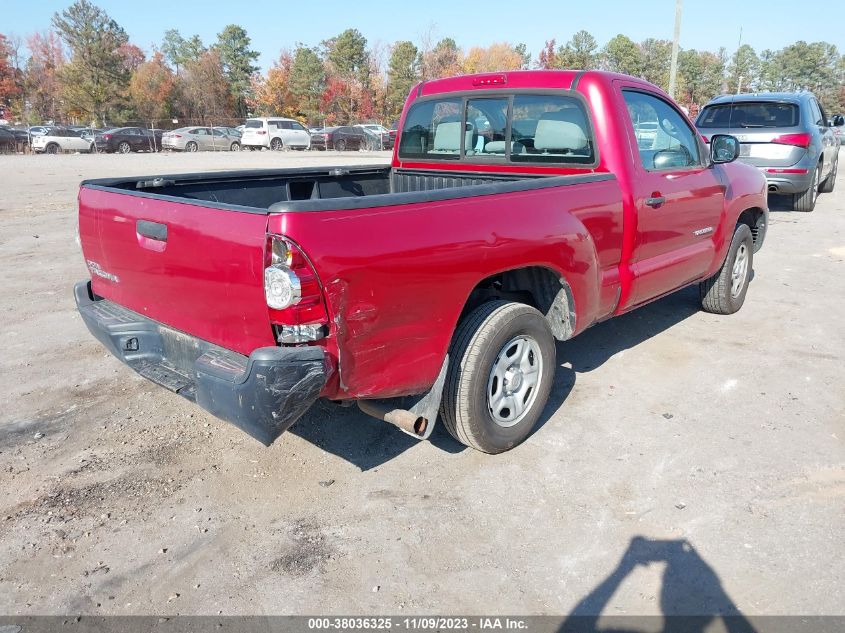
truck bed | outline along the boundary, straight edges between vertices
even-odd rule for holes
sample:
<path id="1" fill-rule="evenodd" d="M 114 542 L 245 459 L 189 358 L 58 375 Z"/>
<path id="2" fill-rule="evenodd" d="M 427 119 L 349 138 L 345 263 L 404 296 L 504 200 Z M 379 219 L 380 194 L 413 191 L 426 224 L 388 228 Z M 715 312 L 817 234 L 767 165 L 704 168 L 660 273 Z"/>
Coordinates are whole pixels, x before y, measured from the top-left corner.
<path id="1" fill-rule="evenodd" d="M 536 177 L 522 175 L 450 174 L 392 169 L 389 165 L 371 165 L 359 167 L 300 168 L 281 170 L 243 170 L 227 172 L 115 178 L 83 181 L 82 186 L 93 189 L 117 190 L 137 196 L 197 203 L 205 206 L 264 214 L 275 211 L 334 209 L 347 205 L 362 206 L 362 198 L 386 194 L 410 194 L 472 186 L 511 183 L 518 180 L 535 180 Z M 329 201 L 292 207 L 289 203 Z M 390 204 L 402 203 L 391 195 Z M 407 201 L 416 203 L 418 196 L 410 196 Z M 480 195 L 497 191 L 477 191 Z M 423 199 L 433 200 L 430 193 Z M 367 199 L 366 207 L 374 201 Z"/>

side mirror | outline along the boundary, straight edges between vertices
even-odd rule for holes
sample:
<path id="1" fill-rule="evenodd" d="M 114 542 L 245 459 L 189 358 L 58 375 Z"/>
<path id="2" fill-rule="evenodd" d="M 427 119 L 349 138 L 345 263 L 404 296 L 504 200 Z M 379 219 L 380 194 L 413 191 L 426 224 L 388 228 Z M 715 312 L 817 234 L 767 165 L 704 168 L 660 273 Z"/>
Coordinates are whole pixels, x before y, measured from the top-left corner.
<path id="1" fill-rule="evenodd" d="M 716 164 L 728 163 L 737 159 L 740 154 L 740 144 L 737 138 L 730 135 L 718 134 L 711 137 L 710 142 L 710 153 L 711 161 Z"/>

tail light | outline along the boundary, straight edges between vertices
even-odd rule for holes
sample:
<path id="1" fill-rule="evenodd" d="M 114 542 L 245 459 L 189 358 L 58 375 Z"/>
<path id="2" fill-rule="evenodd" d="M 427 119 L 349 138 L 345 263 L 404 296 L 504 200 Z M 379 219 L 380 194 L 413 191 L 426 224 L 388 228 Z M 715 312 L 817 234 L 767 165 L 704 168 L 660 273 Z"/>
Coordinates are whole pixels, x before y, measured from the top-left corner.
<path id="1" fill-rule="evenodd" d="M 101 137 L 105 140 L 110 140 L 112 137 L 112 135 L 110 134 L 105 134 Z"/>
<path id="2" fill-rule="evenodd" d="M 182 138 L 182 135 L 180 134 L 170 134 L 169 136 L 172 138 Z"/>
<path id="3" fill-rule="evenodd" d="M 260 130 L 256 132 L 259 135 L 265 135 L 268 133 L 264 130 Z"/>
<path id="4" fill-rule="evenodd" d="M 705 135 L 702 134 L 701 137 L 705 144 L 709 144 L 710 142 L 710 138 Z"/>
<path id="5" fill-rule="evenodd" d="M 793 134 L 788 134 L 780 135 L 772 139 L 771 143 L 790 145 L 801 147 L 808 148 L 812 139 L 811 134 L 807 133 L 795 133 Z"/>
<path id="6" fill-rule="evenodd" d="M 328 317 L 323 298 L 322 288 L 316 273 L 307 258 L 298 246 L 286 238 L 278 235 L 268 235 L 266 247 L 264 279 L 265 295 L 271 323 L 276 327 L 280 343 L 289 344 L 304 343 L 324 338 L 328 332 Z"/>

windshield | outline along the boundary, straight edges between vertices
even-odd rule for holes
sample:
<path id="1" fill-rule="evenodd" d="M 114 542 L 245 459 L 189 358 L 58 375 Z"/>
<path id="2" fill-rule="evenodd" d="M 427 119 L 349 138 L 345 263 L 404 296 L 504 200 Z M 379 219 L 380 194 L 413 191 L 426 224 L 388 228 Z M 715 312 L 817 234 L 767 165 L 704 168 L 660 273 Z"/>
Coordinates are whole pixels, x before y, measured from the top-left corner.
<path id="1" fill-rule="evenodd" d="M 702 128 L 773 128 L 794 127 L 799 124 L 799 112 L 797 104 L 772 102 L 736 102 L 731 104 L 724 104 L 708 106 L 704 108 L 698 118 L 697 127 Z"/>

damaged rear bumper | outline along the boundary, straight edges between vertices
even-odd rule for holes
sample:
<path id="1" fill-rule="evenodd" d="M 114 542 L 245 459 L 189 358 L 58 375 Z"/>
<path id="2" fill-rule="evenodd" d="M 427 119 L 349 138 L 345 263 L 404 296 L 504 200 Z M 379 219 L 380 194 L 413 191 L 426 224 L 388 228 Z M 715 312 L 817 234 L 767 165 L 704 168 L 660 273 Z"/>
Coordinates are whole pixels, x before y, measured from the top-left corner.
<path id="1" fill-rule="evenodd" d="M 107 300 L 93 296 L 89 282 L 76 283 L 74 291 L 78 310 L 89 330 L 109 351 L 144 377 L 194 402 L 215 416 L 233 424 L 264 444 L 268 446 L 295 422 L 316 400 L 325 384 L 327 374 L 324 350 L 317 347 L 265 347 L 256 349 L 247 357 L 175 330 Z"/>

